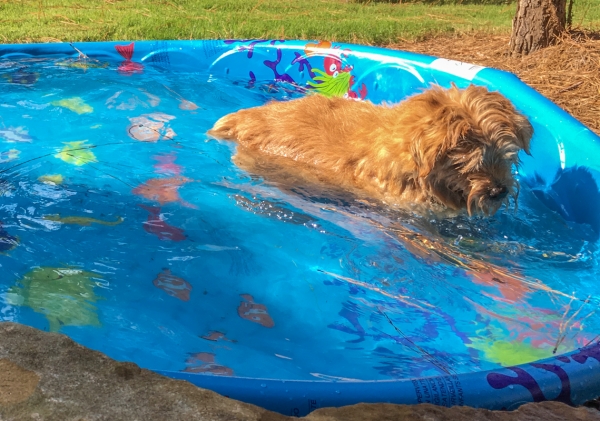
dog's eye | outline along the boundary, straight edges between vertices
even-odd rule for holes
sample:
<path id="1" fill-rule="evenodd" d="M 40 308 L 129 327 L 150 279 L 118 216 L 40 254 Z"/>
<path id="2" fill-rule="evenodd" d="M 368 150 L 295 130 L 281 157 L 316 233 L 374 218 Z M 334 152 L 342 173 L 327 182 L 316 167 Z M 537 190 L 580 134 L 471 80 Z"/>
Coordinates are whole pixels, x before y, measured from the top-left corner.
<path id="1" fill-rule="evenodd" d="M 504 154 L 504 158 L 508 161 L 514 163 L 518 162 L 518 155 L 519 151 L 517 150 L 510 150 Z"/>

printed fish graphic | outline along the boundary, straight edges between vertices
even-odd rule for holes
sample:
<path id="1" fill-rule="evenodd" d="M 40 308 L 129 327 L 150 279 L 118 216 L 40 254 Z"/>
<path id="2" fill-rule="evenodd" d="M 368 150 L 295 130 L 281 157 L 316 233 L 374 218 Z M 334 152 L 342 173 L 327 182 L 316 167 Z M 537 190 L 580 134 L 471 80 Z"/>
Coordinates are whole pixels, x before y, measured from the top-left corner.
<path id="1" fill-rule="evenodd" d="M 127 45 L 116 45 L 115 48 L 120 55 L 125 59 L 120 65 L 117 70 L 121 73 L 125 75 L 131 75 L 134 73 L 142 73 L 144 68 L 143 64 L 137 63 L 132 61 L 134 50 L 134 44 L 133 42 Z"/>
<path id="2" fill-rule="evenodd" d="M 483 337 L 476 337 L 473 341 L 473 347 L 483 352 L 492 351 L 500 351 L 507 347 L 497 342 L 509 341 L 510 344 L 524 344 L 545 353 L 544 357 L 552 355 L 558 350 L 560 354 L 568 350 L 593 342 L 595 335 L 582 331 L 581 322 L 586 318 L 585 314 L 573 319 L 569 317 L 569 309 L 565 312 L 530 306 L 526 301 L 512 305 L 505 310 L 496 312 L 475 303 L 467 299 L 481 315 L 485 315 L 494 321 L 495 328 L 488 326 L 488 329 L 499 329 L 488 333 Z M 510 351 L 503 355 L 503 361 L 496 361 L 504 364 L 505 360 L 510 357 Z M 514 349 L 512 358 L 518 358 Z M 517 363 L 534 361 L 532 359 L 528 361 L 521 361 Z M 575 310 L 572 315 L 577 315 Z M 490 357 L 491 361 L 497 360 Z"/>
<path id="3" fill-rule="evenodd" d="M 506 367 L 514 366 L 544 359 L 552 356 L 551 347 L 545 348 L 538 348 L 526 342 L 498 340 L 496 339 L 487 341 L 483 339 L 474 339 L 471 346 L 473 348 L 482 351 L 485 360 L 494 362 Z"/>
<path id="4" fill-rule="evenodd" d="M 88 69 L 103 68 L 107 68 L 110 64 L 107 62 L 103 62 L 98 60 L 87 58 L 78 58 L 76 59 L 69 59 L 63 60 L 56 62 L 56 66 L 81 69 L 85 71 Z"/>
<path id="5" fill-rule="evenodd" d="M 46 215 L 42 218 L 45 220 L 48 220 L 65 224 L 74 224 L 84 226 L 89 226 L 93 223 L 108 226 L 115 226 L 120 224 L 124 221 L 119 215 L 115 221 L 106 221 L 93 218 L 89 217 L 75 216 L 62 216 L 58 214 L 51 215 Z"/>
<path id="6" fill-rule="evenodd" d="M 520 302 L 533 291 L 526 284 L 521 281 L 522 275 L 516 271 L 512 272 L 489 263 L 488 268 L 483 268 L 480 270 L 465 271 L 474 283 L 487 286 L 497 287 L 500 293 L 504 299 L 511 303 Z"/>
<path id="7" fill-rule="evenodd" d="M 399 225 L 395 225 L 397 238 L 402 242 L 406 249 L 429 264 L 439 262 L 450 263 L 464 270 L 474 283 L 497 286 L 503 296 L 498 298 L 511 301 L 520 299 L 530 293 L 539 290 L 571 298 L 571 296 L 560 291 L 551 288 L 538 279 L 522 275 L 518 271 L 496 265 L 472 254 L 463 252 L 459 247 L 442 239 L 440 240 L 428 238 L 423 235 Z"/>
<path id="8" fill-rule="evenodd" d="M 98 319 L 96 307 L 92 304 L 98 300 L 94 290 L 94 278 L 102 278 L 98 274 L 73 267 L 41 267 L 28 272 L 19 282 L 20 286 L 12 286 L 7 293 L 7 300 L 10 304 L 30 307 L 35 312 L 43 314 L 49 322 L 49 330 L 54 332 L 58 331 L 64 326 L 93 326 L 97 327 L 101 325 Z"/>
<path id="9" fill-rule="evenodd" d="M 83 141 L 63 142 L 66 145 L 55 157 L 73 165 L 80 166 L 92 162 L 97 162 L 95 155 L 90 149 L 95 146 L 87 144 L 87 140 L 81 140 Z"/>
<path id="10" fill-rule="evenodd" d="M 29 136 L 28 131 L 25 127 L 20 126 L 18 127 L 9 127 L 5 129 L 0 129 L 0 137 L 7 142 L 11 143 L 20 142 L 31 142 L 33 138 Z"/>
<path id="11" fill-rule="evenodd" d="M 157 155 L 153 156 L 154 161 L 155 160 L 159 162 L 154 165 L 155 172 L 165 174 L 180 175 L 182 171 L 182 166 L 175 164 L 176 156 L 174 153 L 163 155 Z"/>
<path id="12" fill-rule="evenodd" d="M 0 152 L 0 163 L 7 163 L 15 160 L 19 158 L 21 151 L 15 149 L 11 149 L 7 151 Z"/>
<path id="13" fill-rule="evenodd" d="M 212 341 L 216 341 L 214 342 L 221 340 L 229 342 L 237 342 L 236 340 L 232 340 L 227 338 L 224 333 L 217 331 L 211 331 L 207 334 L 200 337 L 206 340 Z"/>
<path id="14" fill-rule="evenodd" d="M 0 253 L 8 252 L 16 247 L 19 243 L 18 238 L 9 234 L 3 227 L 1 220 L 0 223 Z"/>
<path id="15" fill-rule="evenodd" d="M 197 110 L 200 107 L 194 103 L 188 100 L 182 99 L 178 107 L 182 110 L 191 111 Z"/>
<path id="16" fill-rule="evenodd" d="M 39 78 L 39 74 L 34 72 L 29 72 L 22 70 L 18 70 L 9 74 L 4 74 L 1 76 L 9 82 L 9 83 L 14 84 L 29 86 L 35 84 Z"/>
<path id="17" fill-rule="evenodd" d="M 304 52 L 306 56 L 310 56 L 316 54 L 322 54 L 328 52 L 332 45 L 331 42 L 327 41 L 320 41 L 317 43 L 307 43 L 305 46 Z"/>
<path id="18" fill-rule="evenodd" d="M 172 274 L 170 269 L 166 268 L 152 281 L 154 286 L 164 291 L 169 295 L 184 301 L 189 301 L 191 292 L 193 288 L 192 285 L 183 279 Z"/>
<path id="19" fill-rule="evenodd" d="M 265 327 L 270 328 L 274 327 L 274 322 L 271 317 L 268 313 L 266 305 L 260 304 L 256 304 L 253 297 L 248 294 L 240 294 L 243 300 L 238 307 L 238 315 L 242 318 L 259 324 Z"/>
<path id="20" fill-rule="evenodd" d="M 139 206 L 149 212 L 147 221 L 143 223 L 144 229 L 148 233 L 156 235 L 161 240 L 182 241 L 186 239 L 186 235 L 182 229 L 170 225 L 160 218 L 160 207 L 151 207 L 140 204 Z"/>
<path id="21" fill-rule="evenodd" d="M 179 195 L 178 190 L 179 187 L 194 180 L 180 176 L 174 176 L 176 177 L 164 178 L 155 178 L 147 180 L 145 183 L 137 187 L 133 191 L 134 194 L 142 196 L 150 200 L 156 201 L 162 205 L 167 203 L 178 202 L 187 207 L 196 208 L 193 204 L 183 201 Z"/>
<path id="22" fill-rule="evenodd" d="M 116 93 L 106 100 L 105 104 L 108 109 L 127 110 L 133 110 L 139 107 L 147 108 L 151 107 L 155 107 L 159 105 L 161 101 L 159 97 L 142 90 L 138 90 L 138 92 L 130 92 L 121 90 L 116 92 Z M 142 95 L 138 95 L 139 91 Z"/>
<path id="23" fill-rule="evenodd" d="M 215 354 L 206 352 L 200 352 L 198 353 L 188 354 L 191 356 L 186 361 L 186 365 L 189 365 L 182 371 L 193 373 L 209 373 L 215 375 L 232 376 L 234 371 L 230 368 L 216 363 L 215 358 Z"/>
<path id="24" fill-rule="evenodd" d="M 85 114 L 93 112 L 93 108 L 84 102 L 82 98 L 78 97 L 71 97 L 73 98 L 68 98 L 51 102 L 51 105 L 66 108 L 78 114 Z"/>
<path id="25" fill-rule="evenodd" d="M 59 185 L 63 183 L 64 179 L 62 175 L 58 174 L 49 174 L 38 177 L 38 181 L 47 184 Z"/>
<path id="26" fill-rule="evenodd" d="M 180 101 L 179 108 L 182 110 L 190 111 L 194 111 L 201 107 L 192 102 L 184 98 L 177 92 L 165 85 L 163 85 L 172 95 L 173 96 Z"/>
<path id="27" fill-rule="evenodd" d="M 167 123 L 176 117 L 162 113 L 143 114 L 142 116 L 129 118 L 131 123 L 127 128 L 127 132 L 130 137 L 143 142 L 156 142 L 160 140 L 171 140 L 177 135 L 171 128 L 166 126 Z"/>

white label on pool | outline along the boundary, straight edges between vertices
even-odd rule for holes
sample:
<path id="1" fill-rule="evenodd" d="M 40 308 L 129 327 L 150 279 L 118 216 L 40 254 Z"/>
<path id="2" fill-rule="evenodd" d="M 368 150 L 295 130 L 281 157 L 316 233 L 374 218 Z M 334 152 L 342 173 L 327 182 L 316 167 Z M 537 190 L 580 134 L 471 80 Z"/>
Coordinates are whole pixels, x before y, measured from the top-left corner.
<path id="1" fill-rule="evenodd" d="M 439 58 L 430 63 L 430 68 L 446 72 L 456 76 L 458 76 L 468 80 L 472 80 L 479 71 L 485 68 L 485 67 L 453 60 Z"/>

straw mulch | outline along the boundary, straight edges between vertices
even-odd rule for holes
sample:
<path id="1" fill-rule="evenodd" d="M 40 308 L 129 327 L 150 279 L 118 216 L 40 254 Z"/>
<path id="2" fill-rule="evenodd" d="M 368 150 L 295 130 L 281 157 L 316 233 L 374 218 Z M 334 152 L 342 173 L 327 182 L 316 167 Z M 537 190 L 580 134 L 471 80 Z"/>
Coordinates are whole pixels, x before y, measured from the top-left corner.
<path id="1" fill-rule="evenodd" d="M 557 45 L 541 50 L 522 58 L 512 58 L 508 54 L 509 35 L 470 34 L 451 37 L 439 37 L 417 42 L 403 42 L 388 47 L 462 61 L 509 71 L 516 74 L 520 79 L 557 104 L 595 132 L 600 135 L 600 34 L 574 32 L 564 36 Z"/>

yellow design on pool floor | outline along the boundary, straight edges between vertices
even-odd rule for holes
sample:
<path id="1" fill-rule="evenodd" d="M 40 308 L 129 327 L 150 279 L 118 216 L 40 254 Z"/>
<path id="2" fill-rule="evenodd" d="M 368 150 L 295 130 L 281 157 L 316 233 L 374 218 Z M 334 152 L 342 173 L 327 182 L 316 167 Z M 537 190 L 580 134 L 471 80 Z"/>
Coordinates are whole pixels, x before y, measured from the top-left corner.
<path id="1" fill-rule="evenodd" d="M 51 174 L 53 175 L 48 174 L 48 175 L 39 176 L 38 181 L 49 184 L 53 184 L 58 185 L 62 184 L 64 180 L 63 176 L 59 174 Z"/>
<path id="2" fill-rule="evenodd" d="M 51 102 L 51 105 L 57 106 L 61 107 L 66 108 L 78 114 L 84 114 L 93 112 L 93 108 L 84 102 L 82 98 L 77 97 L 68 98 Z"/>
<path id="3" fill-rule="evenodd" d="M 61 223 L 66 224 L 74 224 L 84 226 L 89 226 L 94 223 L 97 224 L 109 226 L 115 226 L 120 224 L 123 222 L 123 218 L 118 215 L 116 221 L 106 221 L 93 218 L 89 217 L 75 216 L 62 216 L 58 214 L 53 214 L 51 215 L 45 215 L 43 219 Z"/>
<path id="4" fill-rule="evenodd" d="M 547 347 L 543 348 L 537 348 L 527 343 L 512 341 L 499 340 L 491 342 L 487 342 L 482 340 L 474 339 L 471 346 L 483 352 L 486 360 L 494 362 L 506 367 L 510 366 L 514 366 L 544 359 L 552 356 L 552 348 Z"/>
<path id="5" fill-rule="evenodd" d="M 96 146 L 86 144 L 87 140 L 81 140 L 83 141 L 64 142 L 65 146 L 55 157 L 72 164 L 79 166 L 92 162 L 97 162 L 95 155 L 89 150 Z"/>

